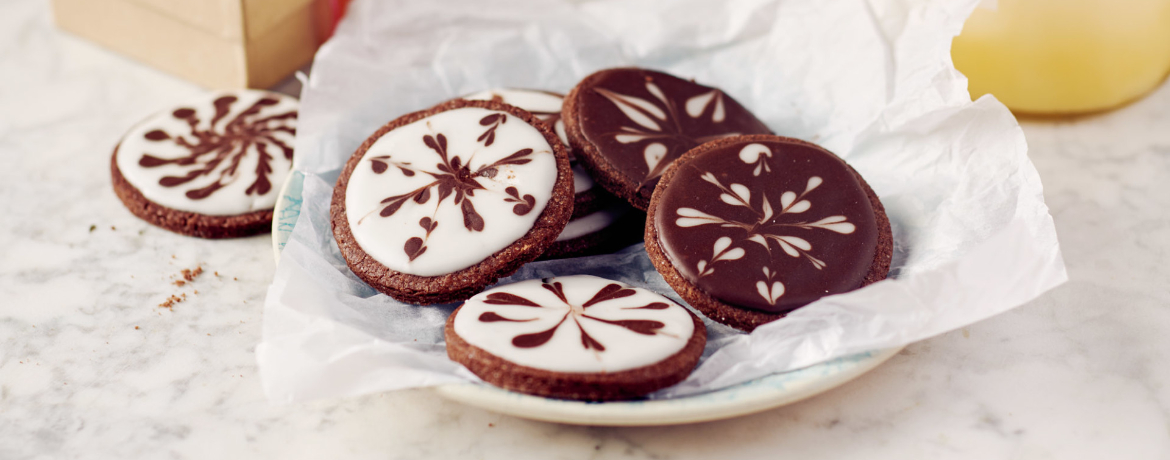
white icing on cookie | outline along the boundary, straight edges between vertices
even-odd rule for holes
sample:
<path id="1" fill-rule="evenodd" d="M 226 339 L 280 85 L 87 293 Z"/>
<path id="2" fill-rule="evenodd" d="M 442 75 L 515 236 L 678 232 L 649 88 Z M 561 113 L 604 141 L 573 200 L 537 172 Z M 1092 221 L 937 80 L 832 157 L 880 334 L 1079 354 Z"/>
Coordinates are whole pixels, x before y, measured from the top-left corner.
<path id="1" fill-rule="evenodd" d="M 594 212 L 570 221 L 561 232 L 555 241 L 559 242 L 573 239 L 587 235 L 604 229 L 629 212 L 631 208 L 626 205 L 618 205 L 612 207 L 600 210 Z"/>
<path id="2" fill-rule="evenodd" d="M 563 102 L 563 96 L 558 94 L 536 90 L 514 89 L 498 88 L 475 93 L 461 98 L 468 100 L 492 100 L 498 98 L 502 102 L 515 106 L 530 112 L 542 118 L 549 115 L 560 114 Z"/>
<path id="3" fill-rule="evenodd" d="M 553 123 L 554 130 L 567 149 L 569 144 L 561 115 L 563 96 L 556 94 L 542 91 L 518 89 L 493 89 L 462 97 L 466 100 L 497 100 L 530 112 L 543 121 Z M 592 188 L 595 183 L 581 164 L 577 162 L 570 153 L 574 178 L 575 193 L 582 193 Z"/>
<path id="4" fill-rule="evenodd" d="M 278 194 L 291 168 L 298 101 L 282 94 L 253 90 L 238 90 L 211 94 L 153 115 L 132 128 L 118 145 L 115 161 L 120 172 L 146 199 L 168 208 L 200 214 L 221 216 L 236 215 L 273 208 Z"/>
<path id="5" fill-rule="evenodd" d="M 346 190 L 346 217 L 357 243 L 367 254 L 394 271 L 422 276 L 444 275 L 475 265 L 524 236 L 530 230 L 550 199 L 557 176 L 556 160 L 551 147 L 539 130 L 508 113 L 472 107 L 465 107 L 438 113 L 387 132 L 369 148 L 351 175 Z"/>
<path id="6" fill-rule="evenodd" d="M 681 306 L 656 293 L 599 277 L 579 275 L 526 281 L 498 287 L 479 294 L 464 303 L 454 320 L 454 331 L 465 341 L 509 362 L 549 371 L 579 373 L 615 372 L 659 363 L 682 350 L 695 331 L 691 314 Z"/>

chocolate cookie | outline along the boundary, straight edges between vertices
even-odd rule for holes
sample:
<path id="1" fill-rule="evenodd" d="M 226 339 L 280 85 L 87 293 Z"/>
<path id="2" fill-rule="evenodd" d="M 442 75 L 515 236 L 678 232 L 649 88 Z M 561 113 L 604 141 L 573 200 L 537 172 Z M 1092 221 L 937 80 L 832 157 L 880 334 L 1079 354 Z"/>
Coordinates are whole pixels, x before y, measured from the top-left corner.
<path id="1" fill-rule="evenodd" d="M 150 223 L 181 234 L 206 238 L 225 238 L 247 236 L 270 231 L 274 205 L 279 191 L 291 168 L 298 106 L 296 99 L 276 93 L 253 90 L 237 90 L 204 96 L 176 108 L 155 114 L 131 128 L 115 148 L 111 160 L 111 176 L 115 193 L 133 214 Z"/>
<path id="2" fill-rule="evenodd" d="M 751 135 L 723 139 L 702 145 L 685 154 L 664 175 L 651 200 L 645 238 L 647 250 L 656 268 L 683 299 L 712 319 L 748 332 L 789 312 L 825 296 L 847 292 L 884 279 L 889 271 L 893 245 L 890 227 L 880 200 L 856 171 L 834 154 L 812 143 L 771 135 Z"/>
<path id="3" fill-rule="evenodd" d="M 334 237 L 351 270 L 372 287 L 402 301 L 418 304 L 442 303 L 466 299 L 540 255 L 566 225 L 573 211 L 572 178 L 566 150 L 550 128 L 525 111 L 501 102 L 454 100 L 424 111 L 404 115 L 379 129 L 358 148 L 345 166 L 334 189 L 331 210 Z"/>
<path id="4" fill-rule="evenodd" d="M 554 242 L 545 251 L 538 260 L 545 260 L 589 256 L 614 252 L 642 241 L 646 217 L 645 213 L 637 210 L 622 202 L 610 207 L 571 220 Z"/>
<path id="5" fill-rule="evenodd" d="M 593 177 L 608 191 L 626 200 L 636 208 L 645 210 L 660 176 L 674 160 L 690 149 L 705 142 L 728 136 L 746 134 L 771 134 L 770 130 L 736 101 L 718 89 L 701 85 L 659 72 L 634 68 L 618 68 L 596 72 L 579 83 L 566 98 L 563 113 L 566 131 L 571 145 Z"/>
<path id="6" fill-rule="evenodd" d="M 445 328 L 448 356 L 487 382 L 514 391 L 548 397 L 592 401 L 632 399 L 675 384 L 686 378 L 697 364 L 706 342 L 706 329 L 700 319 L 686 309 L 658 294 L 618 282 L 592 276 L 578 275 L 520 282 L 491 289 L 470 299 L 449 316 Z"/>
<path id="7" fill-rule="evenodd" d="M 547 91 L 518 89 L 493 89 L 465 96 L 461 99 L 472 100 L 493 100 L 516 106 L 533 114 L 541 121 L 550 125 L 567 148 L 569 146 L 561 114 L 563 95 Z M 573 181 L 575 194 L 574 207 L 574 219 L 587 215 L 611 205 L 617 201 L 614 196 L 606 192 L 603 188 L 595 186 L 595 182 L 570 150 L 569 155 L 573 173 Z"/>

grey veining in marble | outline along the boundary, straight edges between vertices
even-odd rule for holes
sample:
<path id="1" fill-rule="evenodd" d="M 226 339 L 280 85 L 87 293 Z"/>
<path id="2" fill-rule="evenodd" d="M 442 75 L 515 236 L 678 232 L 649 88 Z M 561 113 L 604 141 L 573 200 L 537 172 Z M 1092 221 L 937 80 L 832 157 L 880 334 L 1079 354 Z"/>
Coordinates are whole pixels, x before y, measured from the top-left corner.
<path id="1" fill-rule="evenodd" d="M 151 111 L 200 92 L 199 88 L 54 30 L 44 0 L 7 0 L 0 7 L 0 187 L 0 459 L 113 458 L 403 458 L 612 458 L 1123 459 L 1170 459 L 1170 193 L 1170 86 L 1120 111 L 1080 119 L 1023 123 L 1062 243 L 1071 281 L 1028 305 L 974 326 L 910 346 L 884 366 L 850 383 L 805 402 L 751 416 L 688 426 L 645 428 L 587 428 L 526 421 L 449 403 L 426 391 L 397 392 L 347 400 L 274 407 L 264 400 L 255 371 L 253 347 L 259 341 L 261 301 L 274 268 L 267 236 L 228 241 L 206 241 L 174 235 L 133 218 L 109 190 L 108 155 L 124 129 Z M 172 283 L 181 270 L 198 266 L 206 272 L 182 288 Z M 169 309 L 156 306 L 170 296 L 186 294 L 186 300 Z"/>

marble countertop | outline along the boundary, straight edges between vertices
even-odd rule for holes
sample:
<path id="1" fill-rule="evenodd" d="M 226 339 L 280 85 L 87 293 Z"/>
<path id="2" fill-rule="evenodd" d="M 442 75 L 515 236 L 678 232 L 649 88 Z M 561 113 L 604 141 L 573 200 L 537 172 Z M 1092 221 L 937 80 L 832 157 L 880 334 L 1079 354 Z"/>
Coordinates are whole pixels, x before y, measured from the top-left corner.
<path id="1" fill-rule="evenodd" d="M 843 386 L 800 403 L 737 419 L 683 426 L 643 428 L 595 428 L 542 423 L 504 416 L 446 401 L 427 390 L 400 391 L 352 399 L 279 406 L 264 400 L 252 351 L 260 339 L 262 299 L 274 269 L 268 235 L 220 242 L 187 238 L 147 225 L 126 211 L 110 190 L 109 152 L 126 127 L 156 108 L 203 90 L 53 29 L 47 3 L 39 0 L 11 0 L 0 4 L 0 160 L 0 273 L 0 459 L 63 458 L 404 458 L 759 458 L 1170 459 L 1170 211 L 1170 84 L 1122 110 L 1076 120 L 1022 122 L 1059 233 L 1071 281 L 1029 304 L 973 326 L 909 346 L 883 366 Z M 193 282 L 177 287 L 181 269 L 204 268 Z M 183 300 L 169 308 L 157 307 L 173 295 Z"/>

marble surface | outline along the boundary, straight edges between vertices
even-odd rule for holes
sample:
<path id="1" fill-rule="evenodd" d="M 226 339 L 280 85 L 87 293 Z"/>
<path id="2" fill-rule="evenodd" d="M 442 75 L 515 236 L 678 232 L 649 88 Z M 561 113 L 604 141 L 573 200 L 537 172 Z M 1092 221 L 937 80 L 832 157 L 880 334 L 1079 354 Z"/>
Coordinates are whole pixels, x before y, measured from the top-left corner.
<path id="1" fill-rule="evenodd" d="M 134 219 L 110 191 L 109 152 L 127 127 L 150 111 L 201 92 L 199 88 L 54 30 L 44 0 L 0 1 L 0 160 L 0 285 L 0 459 L 67 458 L 509 458 L 749 458 L 1170 459 L 1170 238 L 1170 85 L 1126 108 L 1107 114 L 1063 121 L 1037 120 L 1023 123 L 1063 245 L 1071 281 L 1030 304 L 967 328 L 912 345 L 878 369 L 839 388 L 797 404 L 738 419 L 675 427 L 635 428 L 576 427 L 516 419 L 446 402 L 425 389 L 276 407 L 263 398 L 252 351 L 260 336 L 262 298 L 274 269 L 268 236 L 228 241 L 205 241 L 172 234 Z M 183 287 L 173 283 L 182 269 L 202 266 L 205 273 Z M 158 308 L 169 296 L 187 296 L 171 308 Z"/>

